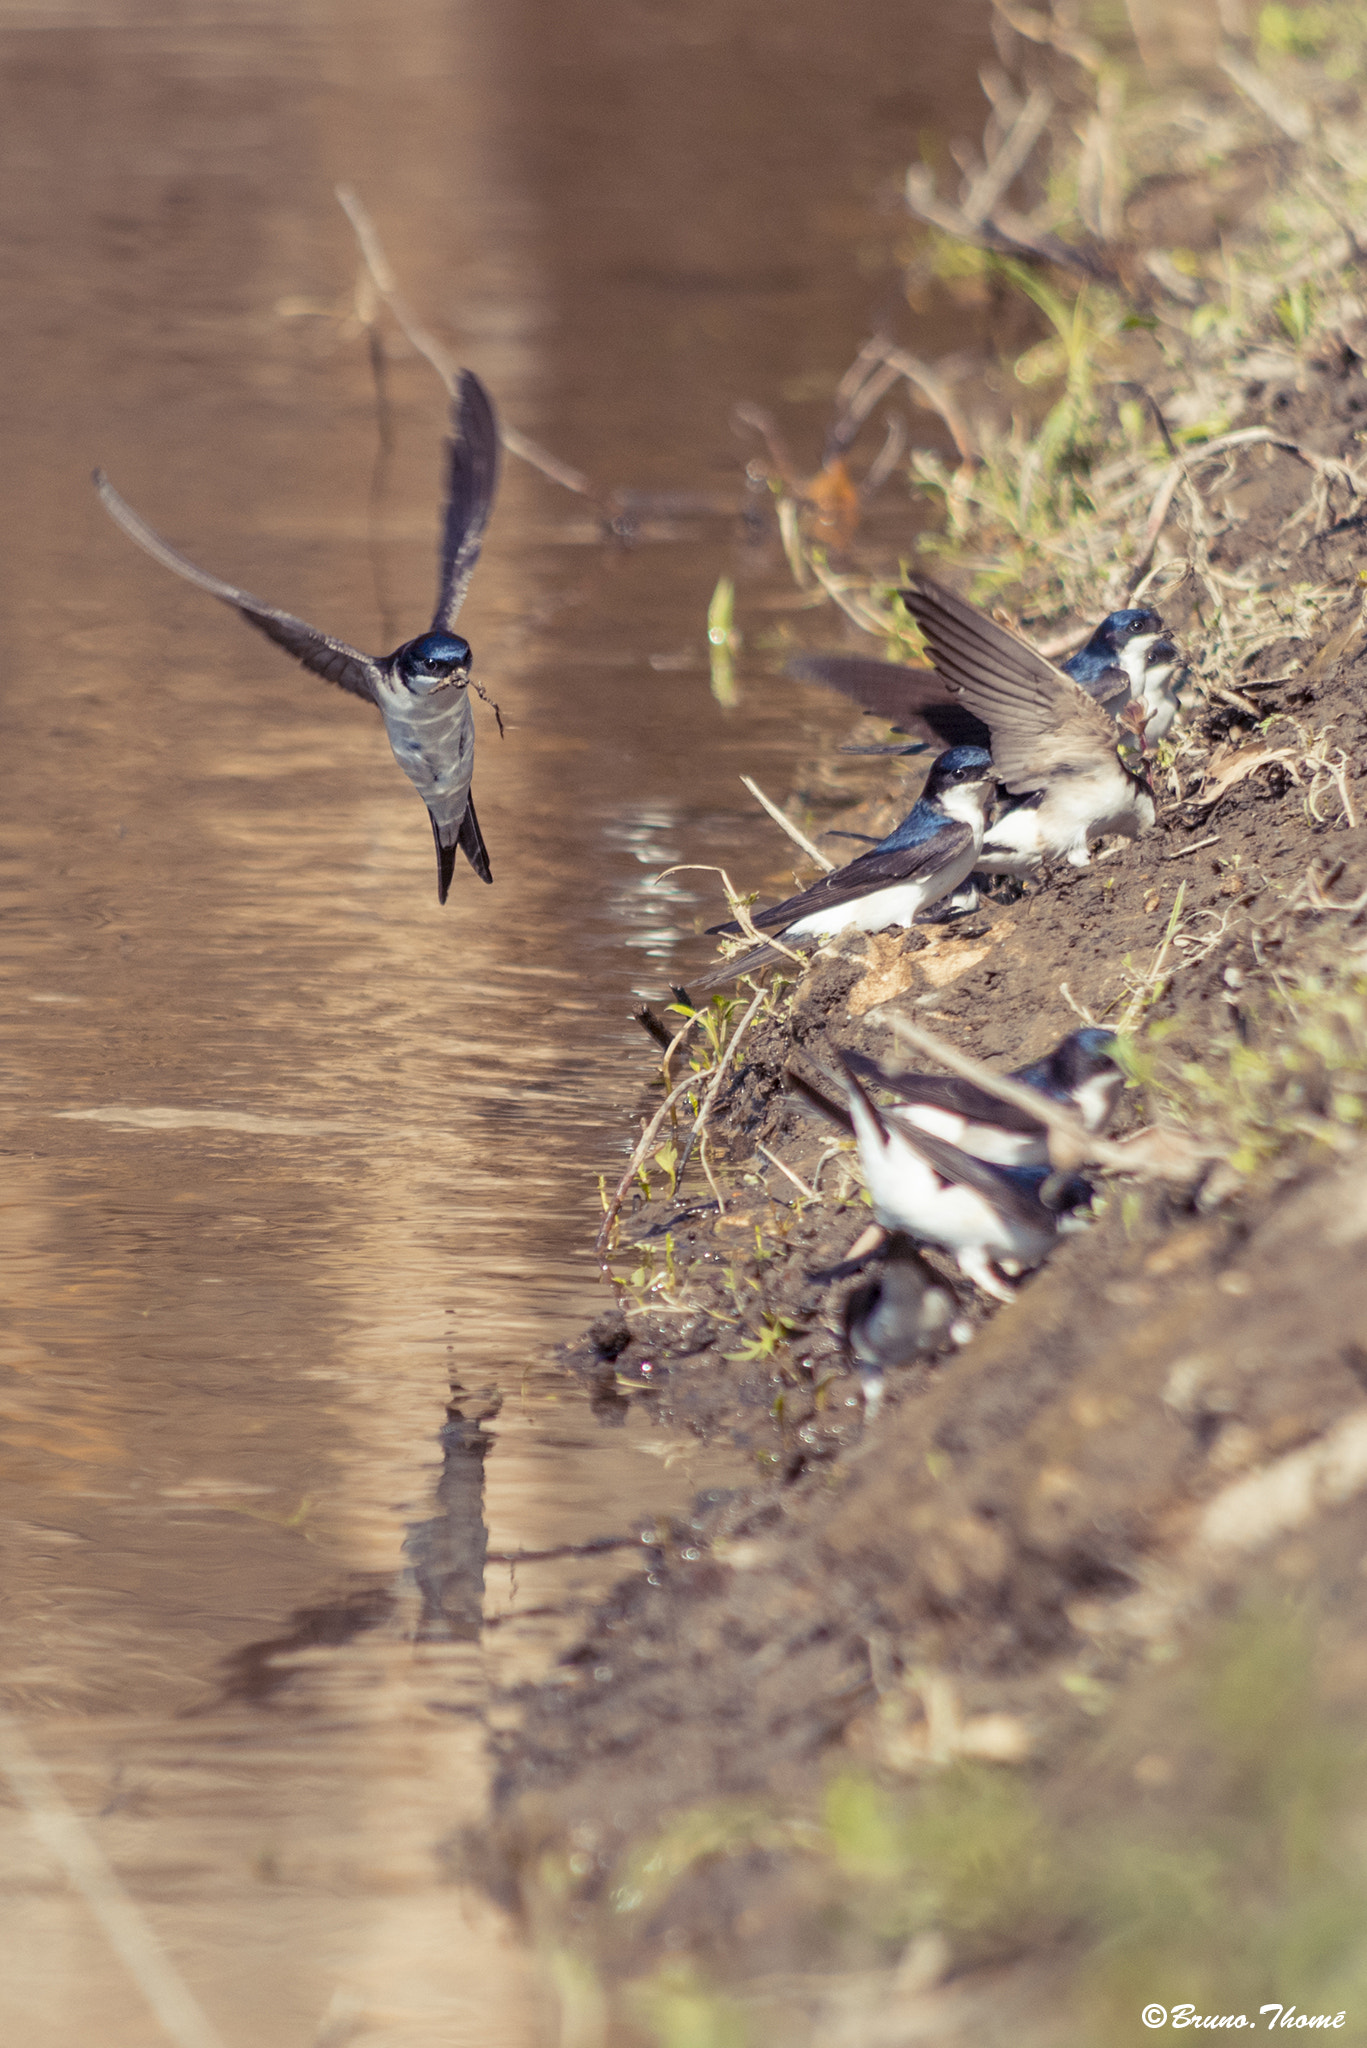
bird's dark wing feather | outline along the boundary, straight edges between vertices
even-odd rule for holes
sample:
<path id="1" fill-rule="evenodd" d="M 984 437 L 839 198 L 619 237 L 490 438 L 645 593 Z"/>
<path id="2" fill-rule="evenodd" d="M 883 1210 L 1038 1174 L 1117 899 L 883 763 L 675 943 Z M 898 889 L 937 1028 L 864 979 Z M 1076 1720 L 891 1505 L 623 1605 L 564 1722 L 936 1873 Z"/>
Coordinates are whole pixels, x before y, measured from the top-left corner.
<path id="1" fill-rule="evenodd" d="M 1044 1124 L 1013 1104 L 1008 1103 L 961 1077 L 928 1075 L 910 1071 L 886 1072 L 876 1061 L 851 1050 L 844 1055 L 847 1062 L 867 1083 L 884 1088 L 903 1103 L 938 1108 L 976 1122 L 989 1123 L 1000 1129 L 1024 1135 L 1044 1135 Z"/>
<path id="2" fill-rule="evenodd" d="M 869 715 L 880 717 L 901 729 L 944 747 L 968 745 L 990 748 L 990 733 L 984 722 L 948 692 L 943 678 L 933 669 L 897 665 L 865 657 L 806 655 L 791 659 L 785 672 L 797 679 L 816 682 L 833 689 L 859 705 Z"/>
<path id="3" fill-rule="evenodd" d="M 729 959 L 701 977 L 691 978 L 693 987 L 700 993 L 706 994 L 743 976 L 755 974 L 781 964 L 791 977 L 800 971 L 789 952 L 777 946 L 765 945 Z"/>
<path id="4" fill-rule="evenodd" d="M 1113 717 L 1117 715 L 1131 694 L 1131 681 L 1126 672 L 1117 665 L 1110 665 L 1090 679 L 1074 678 L 1093 700 L 1103 705 Z"/>
<path id="5" fill-rule="evenodd" d="M 1114 723 L 1082 686 L 1014 634 L 944 587 L 920 577 L 901 593 L 904 601 L 924 633 L 945 683 L 991 728 L 991 750 L 999 778 L 1015 792 L 1036 789 L 1055 774 L 1093 770 L 1115 761 L 1117 744 Z"/>
<path id="6" fill-rule="evenodd" d="M 1003 1216 L 1035 1229 L 1053 1218 L 1037 1197 L 990 1163 L 980 1160 L 933 1134 L 900 1122 L 897 1126 L 898 1135 L 918 1151 L 943 1178 L 968 1187 L 987 1198 Z"/>
<path id="7" fill-rule="evenodd" d="M 207 573 L 172 549 L 116 492 L 102 471 L 96 470 L 93 479 L 103 506 L 116 523 L 156 561 L 239 611 L 241 616 L 317 675 L 362 698 L 376 703 L 379 671 L 377 663 L 348 644 L 324 634 L 298 618 L 261 602 L 250 594 Z"/>
<path id="8" fill-rule="evenodd" d="M 758 930 L 779 930 L 817 910 L 838 907 L 877 890 L 910 880 L 948 863 L 964 853 L 973 841 L 972 827 L 961 821 L 949 821 L 928 840 L 905 848 L 882 851 L 875 849 L 825 876 L 798 895 L 770 909 L 751 915 Z M 737 935 L 741 929 L 739 923 L 731 922 L 709 929 L 713 935 Z"/>
<path id="9" fill-rule="evenodd" d="M 784 1069 L 784 1078 L 790 1089 L 800 1095 L 831 1122 L 847 1134 L 853 1134 L 853 1119 L 846 1104 L 839 1101 L 829 1089 L 811 1075 L 790 1062 Z"/>
<path id="10" fill-rule="evenodd" d="M 453 398 L 451 438 L 448 443 L 447 494 L 440 559 L 440 586 L 432 630 L 451 631 L 462 604 L 477 560 L 497 487 L 500 451 L 499 435 L 492 403 L 477 376 L 463 369 Z"/>
<path id="11" fill-rule="evenodd" d="M 488 854 L 474 809 L 472 798 L 467 798 L 467 804 L 456 842 L 479 878 L 486 883 L 492 883 L 493 878 Z"/>

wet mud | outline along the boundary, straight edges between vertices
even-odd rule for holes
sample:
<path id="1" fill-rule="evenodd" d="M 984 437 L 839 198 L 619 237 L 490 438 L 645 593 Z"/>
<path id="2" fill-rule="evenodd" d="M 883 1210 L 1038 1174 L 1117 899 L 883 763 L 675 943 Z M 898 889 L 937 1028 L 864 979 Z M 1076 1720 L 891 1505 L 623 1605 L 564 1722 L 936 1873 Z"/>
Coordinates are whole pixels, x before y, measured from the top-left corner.
<path id="1" fill-rule="evenodd" d="M 1338 1716 L 1361 1704 L 1367 1627 L 1358 1563 L 1367 1541 L 1359 1478 L 1326 1492 L 1313 1461 L 1361 1427 L 1367 1321 L 1362 1162 L 1308 1142 L 1288 1148 L 1273 1179 L 1232 1200 L 1190 1189 L 1112 1190 L 1094 1227 L 1068 1240 L 1005 1308 L 978 1302 L 969 1346 L 896 1373 L 872 1426 L 840 1334 L 840 1303 L 857 1281 L 827 1277 L 869 1221 L 858 1187 L 833 1158 L 829 1129 L 784 1083 L 789 1059 L 848 1047 L 899 1064 L 885 1002 L 995 1066 L 1036 1058 L 1080 1021 L 1115 1017 L 1160 951 L 1176 905 L 1203 938 L 1161 983 L 1146 1020 L 1174 1072 L 1232 1034 L 1254 1048 L 1276 1029 L 1276 995 L 1359 941 L 1360 912 L 1315 914 L 1303 891 L 1312 870 L 1350 907 L 1367 887 L 1367 829 L 1306 805 L 1304 788 L 1274 761 L 1204 805 L 1167 794 L 1156 831 L 1085 870 L 1056 868 L 1011 901 L 1005 888 L 959 925 L 838 942 L 755 1030 L 713 1117 L 727 1208 L 632 1195 L 613 1262 L 620 1303 L 563 1354 L 607 1422 L 643 1407 L 663 1424 L 744 1450 L 757 1477 L 644 1529 L 651 1571 L 619 1590 L 504 1744 L 494 1825 L 494 1882 L 543 1914 L 547 1869 L 559 1872 L 563 1913 L 610 1982 L 705 1985 L 738 1998 L 755 2040 L 1009 2040 L 1130 2039 L 1137 2013 L 1085 1997 L 1096 1927 L 1060 1864 L 1047 1907 L 1019 1880 L 1002 1910 L 927 1911 L 927 1965 L 887 1896 L 930 1880 L 877 1844 L 842 1860 L 830 1807 L 846 1772 L 871 1773 L 873 1810 L 899 1814 L 929 1766 L 1024 1765 L 1032 1825 L 1126 1844 L 1137 1797 L 1154 1829 L 1224 1828 L 1222 1763 L 1193 1729 L 1192 1671 L 1240 1607 L 1300 1602 L 1300 1664 L 1324 1676 Z M 1245 700 L 1188 708 L 1194 740 L 1218 764 L 1277 712 L 1326 728 L 1354 761 L 1367 743 L 1367 660 L 1351 639 L 1361 535 L 1352 518 L 1304 547 L 1295 573 L 1325 597 L 1311 635 L 1264 645 L 1240 678 Z M 1362 360 L 1348 349 L 1272 395 L 1250 387 L 1242 425 L 1273 420 L 1306 447 L 1342 457 L 1354 446 L 1367 396 Z M 886 831 L 907 805 L 866 762 L 827 752 L 797 782 L 791 810 L 807 827 Z M 1213 559 L 1230 572 L 1263 553 L 1305 496 L 1289 455 L 1269 459 Z M 1303 1495 L 1279 1516 L 1239 1483 L 1270 1466 Z M 1130 1091 L 1117 1127 L 1143 1121 L 1143 1090 Z M 1180 591 L 1163 612 L 1178 631 L 1194 622 Z M 764 877 L 761 900 L 789 889 L 786 868 Z M 805 1204 L 783 1168 L 824 1194 Z"/>

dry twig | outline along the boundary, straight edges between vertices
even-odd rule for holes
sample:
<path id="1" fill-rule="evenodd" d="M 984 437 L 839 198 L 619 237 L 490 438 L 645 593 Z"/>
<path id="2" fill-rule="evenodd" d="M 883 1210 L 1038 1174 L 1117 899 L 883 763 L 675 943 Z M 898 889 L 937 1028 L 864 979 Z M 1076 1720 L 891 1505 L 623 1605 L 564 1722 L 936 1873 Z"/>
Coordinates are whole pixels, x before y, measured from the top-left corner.
<path id="1" fill-rule="evenodd" d="M 1172 1128 L 1155 1126 L 1117 1142 L 1089 1134 L 1078 1116 L 1039 1093 L 988 1067 L 917 1024 L 895 1013 L 889 1020 L 896 1038 L 1033 1117 L 1047 1128 L 1051 1164 L 1058 1170 L 1070 1171 L 1088 1164 L 1110 1172 L 1189 1185 L 1221 1153 Z"/>
<path id="2" fill-rule="evenodd" d="M 759 787 L 750 777 L 742 775 L 741 781 L 772 819 L 776 822 L 813 862 L 826 872 L 832 872 L 836 864 L 823 854 L 814 844 Z"/>

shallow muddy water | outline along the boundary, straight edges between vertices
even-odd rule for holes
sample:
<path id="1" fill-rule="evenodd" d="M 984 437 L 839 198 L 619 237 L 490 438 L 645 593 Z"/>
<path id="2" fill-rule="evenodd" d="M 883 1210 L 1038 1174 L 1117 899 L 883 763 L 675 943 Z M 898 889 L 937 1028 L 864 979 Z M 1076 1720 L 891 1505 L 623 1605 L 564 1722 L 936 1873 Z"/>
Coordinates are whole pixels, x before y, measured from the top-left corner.
<path id="1" fill-rule="evenodd" d="M 3 1698 L 22 1737 L 47 1761 L 227 2044 L 537 2044 L 552 2037 L 539 1974 L 490 1905 L 452 1880 L 441 1844 L 478 1819 L 500 1689 L 545 1670 L 624 1553 L 562 1554 L 728 1481 L 728 1459 L 598 1423 L 548 1354 L 604 1304 L 591 1257 L 599 1170 L 613 1171 L 647 1062 L 629 1002 L 686 971 L 708 877 L 652 882 L 672 862 L 724 860 L 746 875 L 782 865 L 736 778 L 747 771 L 775 792 L 839 710 L 746 666 L 740 708 L 723 713 L 707 691 L 703 612 L 720 572 L 782 584 L 773 533 L 746 538 L 736 399 L 781 400 L 813 466 L 829 390 L 896 287 L 881 199 L 921 133 L 975 127 L 983 11 L 868 0 L 838 12 L 791 4 L 352 4 L 11 5 L 0 8 L 5 154 L 4 618 L 2 1207 Z M 429 617 L 444 399 L 430 369 L 390 337 L 394 456 L 372 511 L 375 405 L 338 179 L 368 202 L 409 296 L 518 425 L 606 484 L 682 493 L 722 509 L 652 517 L 634 548 L 606 545 L 586 504 L 510 462 L 463 623 L 509 734 L 481 712 L 475 786 L 497 887 L 462 872 L 439 910 L 428 825 L 373 719 L 131 549 L 98 510 L 86 478 L 97 460 L 144 515 L 209 567 L 365 646 L 391 645 Z M 161 2039 L 138 1993 L 17 1805 L 0 1812 L 5 1963 L 0 2032 L 19 2048 Z M 905 508 L 884 509 L 892 560 Z"/>

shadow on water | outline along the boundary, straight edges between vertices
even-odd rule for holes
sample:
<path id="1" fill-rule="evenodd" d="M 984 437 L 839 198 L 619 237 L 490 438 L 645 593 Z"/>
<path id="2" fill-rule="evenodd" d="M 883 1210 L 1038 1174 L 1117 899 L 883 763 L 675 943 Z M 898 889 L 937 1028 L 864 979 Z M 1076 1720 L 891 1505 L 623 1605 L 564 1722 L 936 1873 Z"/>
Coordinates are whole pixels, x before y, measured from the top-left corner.
<path id="1" fill-rule="evenodd" d="M 0 1352 L 4 1698 L 231 2048 L 341 2041 L 526 2048 L 549 2038 L 539 1975 L 492 1904 L 449 1883 L 434 1845 L 480 1815 L 488 1742 L 512 1690 L 563 1655 L 587 1606 L 624 1570 L 649 1568 L 637 1529 L 736 1474 L 736 1456 L 663 1440 L 636 1403 L 587 1404 L 549 1354 L 599 1310 L 596 1173 L 613 1168 L 647 1059 L 630 1010 L 686 974 L 710 882 L 662 868 L 718 860 L 759 881 L 786 863 L 737 780 L 746 771 L 777 792 L 840 710 L 750 665 L 735 711 L 710 697 L 703 615 L 717 576 L 782 580 L 777 534 L 745 491 L 734 404 L 772 403 L 814 464 L 837 377 L 898 289 L 887 197 L 921 130 L 968 127 L 984 10 L 866 0 L 834 12 L 805 2 L 509 1 L 13 0 L 0 14 L 8 288 L 0 303 L 7 494 L 0 521 L 6 746 L 0 758 L 0 1237 L 8 1283 Z M 194 559 L 365 647 L 428 619 L 444 399 L 431 370 L 391 333 L 384 360 L 393 440 L 374 505 L 375 394 L 337 181 L 359 190 L 421 315 L 489 384 L 505 417 L 616 495 L 617 538 L 595 508 L 511 461 L 461 626 L 509 726 L 505 744 L 481 711 L 475 785 L 498 888 L 434 901 L 429 830 L 372 720 L 127 546 L 92 501 L 92 464 Z M 9 1945 L 0 2032 L 27 2048 L 133 2048 L 153 2037 L 139 1994 L 17 1810 L 0 1827 Z M 906 505 L 879 514 L 895 561 Z"/>

